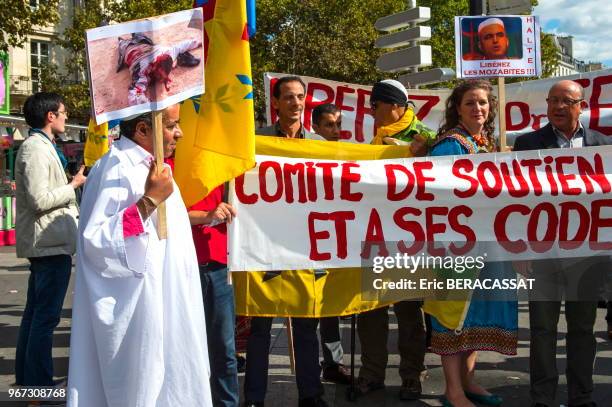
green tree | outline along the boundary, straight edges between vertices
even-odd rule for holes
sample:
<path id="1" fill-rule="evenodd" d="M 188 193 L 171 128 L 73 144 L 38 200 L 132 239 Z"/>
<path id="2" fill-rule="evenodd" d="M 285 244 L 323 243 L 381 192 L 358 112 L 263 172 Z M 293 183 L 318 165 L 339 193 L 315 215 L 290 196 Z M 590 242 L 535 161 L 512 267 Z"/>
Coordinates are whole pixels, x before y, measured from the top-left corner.
<path id="1" fill-rule="evenodd" d="M 557 48 L 554 42 L 553 35 L 542 32 L 541 35 L 541 52 L 542 66 L 543 70 L 542 75 L 545 78 L 550 77 L 554 74 L 555 70 L 558 66 L 559 62 L 559 56 Z"/>
<path id="2" fill-rule="evenodd" d="M 192 0 L 184 0 L 167 1 L 159 0 L 107 0 L 102 8 L 102 1 L 86 0 L 81 8 L 76 8 L 72 26 L 59 36 L 57 43 L 69 52 L 70 56 L 65 62 L 61 70 L 57 64 L 50 63 L 44 68 L 41 74 L 43 90 L 60 92 L 64 97 L 67 107 L 70 111 L 72 116 L 84 123 L 88 120 L 91 108 L 89 85 L 87 78 L 87 65 L 85 49 L 85 30 L 101 26 L 110 22 L 117 23 L 164 14 L 191 8 Z"/>
<path id="3" fill-rule="evenodd" d="M 59 0 L 52 0 L 38 1 L 38 7 L 31 7 L 28 1 L 22 0 L 6 0 L 1 3 L 2 16 L 0 19 L 0 51 L 8 51 L 9 47 L 17 47 L 23 44 L 27 38 L 27 36 L 33 32 L 36 26 L 43 26 L 55 23 L 59 20 L 58 4 Z"/>

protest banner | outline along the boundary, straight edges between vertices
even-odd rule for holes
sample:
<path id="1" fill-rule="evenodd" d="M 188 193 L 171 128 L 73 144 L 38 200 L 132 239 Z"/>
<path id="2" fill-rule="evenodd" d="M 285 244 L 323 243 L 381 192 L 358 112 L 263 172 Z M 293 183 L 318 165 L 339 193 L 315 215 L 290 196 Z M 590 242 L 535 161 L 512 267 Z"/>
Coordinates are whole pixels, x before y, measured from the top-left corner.
<path id="1" fill-rule="evenodd" d="M 316 274 L 311 270 L 298 270 L 280 273 L 258 272 L 243 272 L 231 273 L 235 288 L 236 313 L 240 315 L 253 316 L 276 316 L 315 317 L 353 314 L 363 312 L 393 303 L 392 299 L 382 298 L 384 292 L 363 292 L 361 280 L 362 270 L 358 268 L 325 271 L 319 270 Z M 289 139 L 273 137 L 256 137 L 256 151 L 260 154 L 289 157 L 315 157 L 320 159 L 374 160 L 410 157 L 410 148 L 405 146 L 362 145 L 311 140 Z"/>
<path id="2" fill-rule="evenodd" d="M 541 75 L 540 32 L 538 16 L 455 16 L 456 72 L 458 78 L 509 77 L 532 77 Z"/>
<path id="3" fill-rule="evenodd" d="M 240 315 L 255 316 L 275 316 L 318 317 L 354 314 L 381 307 L 400 300 L 424 297 L 432 293 L 415 290 L 404 290 L 374 289 L 364 282 L 364 278 L 374 275 L 361 267 L 353 268 L 280 271 L 253 271 L 232 273 L 235 286 L 236 313 Z M 307 140 L 293 140 L 270 137 L 256 137 L 257 154 L 294 157 L 309 157 L 313 159 L 308 161 L 340 159 L 345 160 L 375 160 L 407 157 L 410 153 L 408 147 L 360 145 Z M 272 246 L 266 246 L 277 256 L 276 245 L 297 233 L 287 224 L 283 224 L 281 229 L 287 232 L 282 239 L 274 241 Z M 309 252 L 309 242 L 305 242 L 302 251 Z M 599 217 L 608 218 L 612 215 L 608 212 Z M 304 204 L 294 202 L 292 205 L 302 207 Z M 604 239 L 610 240 L 609 231 Z M 486 156 L 499 158 L 499 154 Z M 242 208 L 239 217 L 243 216 L 244 208 Z M 351 234 L 351 238 L 360 239 Z M 376 249 L 370 254 L 377 254 Z M 350 209 L 355 205 L 351 202 Z M 387 214 L 380 210 L 380 214 Z"/>
<path id="4" fill-rule="evenodd" d="M 86 46 L 93 114 L 98 125 L 110 120 L 123 118 L 152 111 L 152 129 L 154 136 L 154 154 L 158 173 L 163 170 L 162 109 L 204 92 L 203 35 L 203 15 L 201 9 L 197 8 L 160 16 L 92 29 L 86 31 Z M 160 240 L 166 237 L 166 222 L 165 201 L 157 207 L 157 229 Z M 110 54 L 117 65 L 100 63 L 99 61 L 107 60 Z"/>
<path id="5" fill-rule="evenodd" d="M 306 99 L 302 122 L 307 130 L 312 131 L 312 110 L 318 105 L 326 103 L 333 103 L 340 109 L 343 119 L 340 140 L 369 144 L 373 137 L 374 133 L 373 127 L 374 121 L 369 101 L 372 87 L 368 86 L 332 81 L 304 76 L 300 76 L 306 85 Z M 448 90 L 429 90 L 425 91 L 409 89 L 409 97 L 416 105 L 415 111 L 419 119 L 432 128 L 437 128 L 439 121 L 434 121 L 443 116 L 445 98 L 450 94 Z M 277 73 L 265 73 L 264 78 L 266 101 L 266 112 L 268 125 L 274 123 L 277 119 L 277 115 L 271 105 L 272 88 L 277 79 L 288 75 Z"/>
<path id="6" fill-rule="evenodd" d="M 394 250 L 414 256 L 422 254 L 436 256 L 483 255 L 478 244 L 487 243 L 487 261 L 579 257 L 610 253 L 612 249 L 612 201 L 609 197 L 612 178 L 612 146 L 581 149 L 490 154 L 468 156 L 366 161 L 346 161 L 258 156 L 256 167 L 236 179 L 229 198 L 240 215 L 230 226 L 229 264 L 230 270 L 287 270 L 362 267 L 372 251 L 384 253 Z M 392 242 L 393 248 L 381 245 L 381 241 Z"/>
<path id="7" fill-rule="evenodd" d="M 506 85 L 506 97 L 505 116 L 508 140 L 508 145 L 512 145 L 515 137 L 519 134 L 539 129 L 547 124 L 546 113 L 547 109 L 546 100 L 549 89 L 556 82 L 563 79 L 576 80 L 585 90 L 585 100 L 588 104 L 581 116 L 581 121 L 586 128 L 612 136 L 612 69 L 607 69 L 563 77 L 520 82 Z M 312 131 L 312 110 L 320 103 L 334 103 L 341 109 L 343 129 L 340 140 L 363 144 L 367 144 L 374 138 L 373 117 L 369 103 L 371 87 L 360 85 L 301 76 L 306 85 L 306 99 L 302 122 L 307 130 Z M 415 103 L 415 112 L 420 120 L 430 128 L 438 129 L 444 113 L 444 104 L 450 93 L 450 89 L 408 89 L 409 99 Z M 264 78 L 266 97 L 266 112 L 268 125 L 274 123 L 277 117 L 271 106 L 271 91 L 276 79 L 287 75 L 279 73 L 265 73 Z"/>

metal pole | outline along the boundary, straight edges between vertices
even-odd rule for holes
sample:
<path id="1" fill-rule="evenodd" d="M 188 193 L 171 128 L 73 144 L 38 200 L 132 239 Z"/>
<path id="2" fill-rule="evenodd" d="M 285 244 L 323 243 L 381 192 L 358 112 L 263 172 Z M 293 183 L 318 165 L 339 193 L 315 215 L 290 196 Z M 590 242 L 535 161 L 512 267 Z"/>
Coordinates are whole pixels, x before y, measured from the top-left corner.
<path id="1" fill-rule="evenodd" d="M 469 5 L 469 15 L 482 15 L 484 12 L 483 3 L 485 2 L 482 0 L 470 0 Z"/>
<path id="2" fill-rule="evenodd" d="M 408 9 L 411 9 L 417 7 L 416 0 L 408 0 Z M 413 73 L 419 72 L 418 71 L 418 67 L 412 67 L 410 68 L 409 68 L 408 72 Z M 409 43 L 409 47 L 413 47 L 417 46 L 417 42 L 415 41 L 410 41 Z M 412 22 L 409 24 L 409 28 L 412 28 L 417 26 L 417 22 Z M 418 89 L 418 86 L 410 84 L 409 88 L 416 89 Z"/>

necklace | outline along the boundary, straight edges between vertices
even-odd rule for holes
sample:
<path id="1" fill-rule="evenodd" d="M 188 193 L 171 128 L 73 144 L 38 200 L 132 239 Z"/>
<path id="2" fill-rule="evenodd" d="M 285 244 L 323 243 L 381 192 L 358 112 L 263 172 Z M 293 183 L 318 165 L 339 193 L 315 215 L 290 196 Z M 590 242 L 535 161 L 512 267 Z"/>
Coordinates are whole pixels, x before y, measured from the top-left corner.
<path id="1" fill-rule="evenodd" d="M 477 145 L 483 147 L 488 145 L 489 144 L 488 139 L 487 137 L 481 134 L 473 136 L 472 137 L 475 141 Z"/>
<path id="2" fill-rule="evenodd" d="M 479 147 L 488 147 L 489 143 L 489 141 L 488 137 L 481 133 L 479 134 L 474 135 L 470 134 L 470 133 L 463 124 L 464 123 L 460 123 L 459 125 L 466 133 L 467 134 L 471 136 Z"/>

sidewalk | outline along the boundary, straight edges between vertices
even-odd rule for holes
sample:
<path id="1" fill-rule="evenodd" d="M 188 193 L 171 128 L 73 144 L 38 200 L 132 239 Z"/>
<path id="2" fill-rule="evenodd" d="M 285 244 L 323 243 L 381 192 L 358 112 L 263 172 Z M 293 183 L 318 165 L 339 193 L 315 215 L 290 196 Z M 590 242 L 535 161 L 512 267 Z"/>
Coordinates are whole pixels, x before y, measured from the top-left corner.
<path id="1" fill-rule="evenodd" d="M 0 392 L 5 392 L 14 380 L 14 366 L 15 348 L 20 320 L 24 305 L 29 273 L 27 260 L 15 258 L 14 247 L 0 247 Z M 522 302 L 519 306 L 519 347 L 517 356 L 508 357 L 488 352 L 480 352 L 477 373 L 480 383 L 491 391 L 503 395 L 505 407 L 527 407 L 529 403 L 528 393 L 529 389 L 528 361 L 529 355 L 529 338 L 527 304 Z M 389 347 L 391 351 L 387 372 L 386 391 L 379 391 L 360 399 L 356 403 L 348 402 L 345 397 L 346 386 L 325 383 L 325 398 L 332 407 L 353 406 L 441 406 L 439 398 L 443 391 L 443 378 L 439 356 L 432 354 L 425 355 L 428 374 L 423 386 L 424 393 L 421 400 L 412 403 L 400 402 L 397 396 L 401 382 L 398 372 L 399 358 L 396 352 L 397 328 L 395 317 L 391 312 Z M 288 407 L 297 406 L 298 400 L 295 378 L 290 372 L 286 332 L 284 327 L 285 319 L 274 320 L 266 407 Z M 594 399 L 600 407 L 610 406 L 610 396 L 612 392 L 612 343 L 606 339 L 605 310 L 599 309 L 596 327 L 598 350 L 594 374 L 595 387 Z M 72 278 L 60 323 L 54 334 L 54 365 L 56 374 L 59 378 L 67 376 L 71 310 L 74 276 Z M 565 321 L 561 316 L 557 358 L 559 372 L 564 373 L 566 360 Z M 342 338 L 345 353 L 345 363 L 349 365 L 350 335 L 350 320 L 341 320 Z M 559 387 L 559 402 L 565 404 L 567 399 L 567 391 L 565 377 L 561 375 Z M 25 403 L 0 403 L 0 406 L 25 406 Z M 359 346 L 357 341 L 356 359 L 357 369 L 360 365 Z M 241 386 L 244 374 L 240 374 Z"/>

